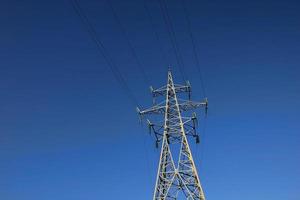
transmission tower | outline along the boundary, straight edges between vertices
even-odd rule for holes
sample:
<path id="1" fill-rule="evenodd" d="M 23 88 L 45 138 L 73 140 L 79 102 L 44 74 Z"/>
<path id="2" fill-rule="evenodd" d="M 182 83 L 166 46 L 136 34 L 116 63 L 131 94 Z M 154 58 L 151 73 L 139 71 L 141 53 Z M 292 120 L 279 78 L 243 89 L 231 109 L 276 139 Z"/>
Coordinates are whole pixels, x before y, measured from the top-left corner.
<path id="1" fill-rule="evenodd" d="M 156 139 L 156 147 L 161 143 L 161 150 L 159 163 L 153 200 L 177 200 L 179 196 L 179 192 L 182 191 L 184 198 L 190 200 L 206 200 L 201 186 L 200 181 L 191 152 L 187 137 L 190 136 L 196 139 L 196 143 L 199 143 L 199 136 L 196 131 L 197 118 L 195 113 L 190 112 L 194 109 L 201 107 L 205 109 L 205 113 L 207 112 L 208 104 L 207 98 L 202 102 L 197 102 L 191 101 L 191 87 L 188 81 L 185 85 L 174 84 L 171 71 L 168 71 L 168 78 L 167 85 L 157 89 L 150 88 L 154 100 L 151 108 L 143 110 L 137 109 L 138 112 L 142 118 L 146 115 L 151 115 L 153 119 L 155 114 L 160 114 L 164 115 L 164 119 L 155 123 L 154 123 L 147 119 L 150 133 L 153 132 Z M 177 97 L 183 93 L 188 93 L 188 100 L 182 100 Z M 159 96 L 167 97 L 162 103 L 154 103 Z M 180 115 L 184 112 L 190 114 L 192 117 L 184 117 Z"/>

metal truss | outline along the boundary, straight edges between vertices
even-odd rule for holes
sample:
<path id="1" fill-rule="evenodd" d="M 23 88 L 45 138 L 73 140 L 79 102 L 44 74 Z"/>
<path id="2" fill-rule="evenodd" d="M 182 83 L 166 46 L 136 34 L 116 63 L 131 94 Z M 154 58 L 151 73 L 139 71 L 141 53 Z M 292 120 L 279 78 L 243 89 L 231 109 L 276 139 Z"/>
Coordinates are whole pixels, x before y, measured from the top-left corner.
<path id="1" fill-rule="evenodd" d="M 196 131 L 197 119 L 196 114 L 193 112 L 191 117 L 182 117 L 181 113 L 201 107 L 207 111 L 208 105 L 207 98 L 202 102 L 195 102 L 190 100 L 191 94 L 191 87 L 188 81 L 185 85 L 174 84 L 171 72 L 169 70 L 167 85 L 157 89 L 150 88 L 153 98 L 156 98 L 160 96 L 165 96 L 166 100 L 156 104 L 154 100 L 154 106 L 144 110 L 137 109 L 137 110 L 141 117 L 154 114 L 164 114 L 164 120 L 157 123 L 152 123 L 148 118 L 147 121 L 150 133 L 153 132 L 156 139 L 156 147 L 161 143 L 161 149 L 160 158 L 153 200 L 177 200 L 179 192 L 182 191 L 187 200 L 205 200 L 205 198 L 200 182 L 199 178 L 192 155 L 188 142 L 187 136 L 195 137 L 197 144 L 199 141 L 199 136 Z M 182 100 L 176 97 L 180 93 L 188 93 L 188 100 Z M 178 159 L 176 160 L 172 159 L 174 154 Z"/>

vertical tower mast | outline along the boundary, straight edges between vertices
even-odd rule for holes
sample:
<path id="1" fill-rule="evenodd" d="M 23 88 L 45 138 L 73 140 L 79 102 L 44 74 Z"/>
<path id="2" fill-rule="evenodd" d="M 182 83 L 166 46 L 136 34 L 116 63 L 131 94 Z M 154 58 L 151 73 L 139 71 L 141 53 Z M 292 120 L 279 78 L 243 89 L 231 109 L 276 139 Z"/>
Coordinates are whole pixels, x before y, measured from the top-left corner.
<path id="1" fill-rule="evenodd" d="M 182 191 L 187 200 L 206 200 L 201 186 L 200 181 L 188 142 L 187 136 L 195 137 L 198 144 L 199 138 L 195 128 L 197 120 L 195 112 L 191 117 L 182 117 L 181 112 L 188 112 L 199 107 L 204 107 L 207 111 L 208 103 L 206 98 L 203 102 L 195 102 L 190 100 L 191 88 L 189 82 L 183 85 L 174 84 L 171 72 L 169 70 L 167 85 L 155 90 L 151 88 L 152 95 L 154 99 L 160 96 L 164 96 L 167 98 L 162 103 L 156 104 L 151 108 L 143 110 L 138 109 L 138 111 L 141 116 L 153 114 L 163 114 L 164 118 L 163 122 L 155 124 L 151 122 L 147 119 L 150 132 L 153 132 L 156 139 L 156 144 L 162 143 L 159 163 L 153 200 L 176 200 L 180 191 Z M 188 93 L 189 99 L 187 100 L 179 100 L 176 95 L 180 93 Z M 173 156 L 178 159 L 173 159 Z"/>

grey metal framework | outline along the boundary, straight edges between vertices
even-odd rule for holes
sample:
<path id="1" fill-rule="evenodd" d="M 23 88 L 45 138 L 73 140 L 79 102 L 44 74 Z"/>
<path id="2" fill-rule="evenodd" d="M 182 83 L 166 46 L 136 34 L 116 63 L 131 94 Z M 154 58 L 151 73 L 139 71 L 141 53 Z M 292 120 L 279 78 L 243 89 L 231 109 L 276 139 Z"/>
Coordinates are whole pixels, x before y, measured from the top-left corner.
<path id="1" fill-rule="evenodd" d="M 188 141 L 187 136 L 195 137 L 197 144 L 199 141 L 199 137 L 196 131 L 197 118 L 195 113 L 191 113 L 191 117 L 183 117 L 180 115 L 184 112 L 190 112 L 194 109 L 200 107 L 204 108 L 207 112 L 208 104 L 207 98 L 202 102 L 195 102 L 190 100 L 191 94 L 191 87 L 188 81 L 185 85 L 174 84 L 171 72 L 169 70 L 167 85 L 157 89 L 151 88 L 151 92 L 154 99 L 154 104 L 151 108 L 143 110 L 137 109 L 137 110 L 141 117 L 152 114 L 164 114 L 164 120 L 157 123 L 153 123 L 147 118 L 150 133 L 153 132 L 156 139 L 157 148 L 161 142 L 161 149 L 160 158 L 153 200 L 174 200 L 178 199 L 180 190 L 182 191 L 184 198 L 190 200 L 205 200 L 204 192 L 203 192 Z M 182 93 L 187 93 L 189 98 L 188 100 L 181 100 L 176 96 Z M 160 96 L 164 96 L 167 98 L 161 103 L 155 103 L 155 99 Z"/>

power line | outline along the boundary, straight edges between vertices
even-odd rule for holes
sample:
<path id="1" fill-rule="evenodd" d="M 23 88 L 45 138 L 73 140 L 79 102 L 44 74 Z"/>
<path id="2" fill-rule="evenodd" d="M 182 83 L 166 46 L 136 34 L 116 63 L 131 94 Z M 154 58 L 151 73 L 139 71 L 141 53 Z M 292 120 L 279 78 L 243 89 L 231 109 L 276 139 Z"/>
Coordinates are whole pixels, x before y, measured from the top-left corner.
<path id="1" fill-rule="evenodd" d="M 204 97 L 206 97 L 206 91 L 204 83 L 201 69 L 200 64 L 200 60 L 197 51 L 197 47 L 195 38 L 193 33 L 192 28 L 190 17 L 187 7 L 186 2 L 186 0 L 181 0 L 182 5 L 186 21 L 187 21 L 188 30 L 189 34 L 192 43 L 194 58 L 195 56 L 196 65 L 195 65 L 197 70 L 199 74 L 199 76 L 201 87 Z M 206 133 L 207 115 L 204 120 L 203 127 L 203 132 L 201 142 L 202 140 L 202 149 L 200 153 L 200 163 L 203 171 L 203 165 L 205 145 Z"/>
<path id="2" fill-rule="evenodd" d="M 92 39 L 96 44 L 98 50 L 105 59 L 107 62 L 116 79 L 127 96 L 130 99 L 133 106 L 138 106 L 139 104 L 137 100 L 131 91 L 127 84 L 125 80 L 122 76 L 117 67 L 109 55 L 104 46 L 102 42 L 98 39 L 97 34 L 94 28 L 90 22 L 86 14 L 85 14 L 80 6 L 79 2 L 76 0 L 71 0 L 72 4 L 72 6 L 74 9 L 76 13 L 80 18 L 86 27 Z M 146 157 L 148 162 L 147 167 L 149 172 L 150 163 L 149 156 L 146 148 L 145 141 L 145 137 L 144 139 L 144 144 L 143 146 L 146 153 Z M 148 174 L 150 179 L 151 178 L 150 174 Z"/>
<path id="3" fill-rule="evenodd" d="M 150 86 L 150 80 L 146 73 L 144 69 L 144 66 L 138 57 L 134 47 L 131 42 L 129 38 L 128 34 L 120 19 L 117 14 L 112 3 L 111 4 L 111 0 L 107 0 L 107 4 L 108 3 L 111 10 L 116 21 L 119 26 L 121 31 L 124 36 L 131 51 L 133 57 L 136 61 L 136 63 L 141 73 L 146 84 Z M 143 139 L 143 146 L 145 153 L 144 151 L 146 158 L 147 161 L 146 166 L 148 171 L 150 172 L 150 161 L 146 145 L 146 139 L 144 134 L 142 135 Z M 151 179 L 151 175 L 149 172 L 148 175 L 149 180 Z"/>
<path id="4" fill-rule="evenodd" d="M 190 38 L 192 42 L 193 49 L 193 53 L 195 58 L 197 71 L 198 71 L 201 85 L 202 91 L 204 96 L 206 97 L 206 92 L 203 80 L 203 78 L 200 65 L 199 57 L 197 53 L 197 47 L 196 43 L 192 30 L 191 22 L 189 14 L 187 8 L 185 0 L 181 0 L 183 7 L 185 18 L 187 22 L 189 34 Z"/>
<path id="5" fill-rule="evenodd" d="M 171 20 L 170 16 L 168 12 L 168 8 L 166 3 L 165 0 L 159 0 L 160 6 L 165 23 L 166 24 L 168 33 L 171 40 L 172 46 L 174 50 L 178 66 L 180 74 L 181 74 L 183 81 L 187 80 L 186 79 L 183 60 L 178 47 L 177 42 L 176 36 Z"/>
<path id="6" fill-rule="evenodd" d="M 149 7 L 147 3 L 147 0 L 144 0 L 144 6 L 146 13 L 146 15 L 150 23 L 151 27 L 154 32 L 155 37 L 160 47 L 160 48 L 164 62 L 166 65 L 164 66 L 168 67 L 169 63 L 167 61 L 167 57 L 163 49 L 164 49 L 158 33 L 157 28 L 154 23 L 153 20 L 153 18 L 150 11 Z"/>
<path id="7" fill-rule="evenodd" d="M 107 0 L 107 2 L 111 10 L 116 21 L 119 26 L 121 31 L 125 38 L 129 47 L 133 57 L 136 61 L 138 67 L 143 77 L 146 84 L 149 85 L 150 85 L 150 80 L 147 75 L 145 71 L 143 66 L 144 66 L 138 57 L 134 47 L 131 42 L 128 36 L 127 32 L 118 16 L 111 2 L 111 0 Z"/>
<path id="8" fill-rule="evenodd" d="M 102 42 L 97 36 L 97 33 L 94 27 L 87 16 L 84 12 L 79 3 L 78 0 L 70 0 L 73 8 L 75 12 L 79 17 L 87 29 L 88 32 L 91 37 L 91 38 L 96 45 L 98 52 L 103 56 L 114 76 L 117 81 L 131 102 L 134 106 L 139 105 L 137 100 L 136 98 L 128 86 L 126 82 L 115 63 L 113 61 L 105 47 Z"/>

